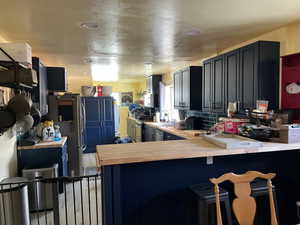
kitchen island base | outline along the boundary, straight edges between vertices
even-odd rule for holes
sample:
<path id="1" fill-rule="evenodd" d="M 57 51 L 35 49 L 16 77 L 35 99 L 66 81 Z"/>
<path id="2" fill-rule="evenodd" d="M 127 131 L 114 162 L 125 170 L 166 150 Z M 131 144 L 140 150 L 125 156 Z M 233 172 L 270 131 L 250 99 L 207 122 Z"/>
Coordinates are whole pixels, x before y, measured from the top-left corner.
<path id="1" fill-rule="evenodd" d="M 273 182 L 276 188 L 280 224 L 291 225 L 295 223 L 296 211 L 296 201 L 300 200 L 300 177 L 298 171 L 300 166 L 298 162 L 300 158 L 300 151 L 296 150 L 287 151 L 221 156 L 214 157 L 213 164 L 207 166 L 207 158 L 202 158 L 184 159 L 114 165 L 102 166 L 101 170 L 103 174 L 102 186 L 103 208 L 103 225 L 158 225 L 162 224 L 183 225 L 193 225 L 196 219 L 193 213 L 196 209 L 191 207 L 193 202 L 189 191 L 189 187 L 196 184 L 209 182 L 209 178 L 216 177 L 229 172 L 233 172 L 239 174 L 251 170 L 259 171 L 265 173 L 272 172 L 278 174 Z"/>

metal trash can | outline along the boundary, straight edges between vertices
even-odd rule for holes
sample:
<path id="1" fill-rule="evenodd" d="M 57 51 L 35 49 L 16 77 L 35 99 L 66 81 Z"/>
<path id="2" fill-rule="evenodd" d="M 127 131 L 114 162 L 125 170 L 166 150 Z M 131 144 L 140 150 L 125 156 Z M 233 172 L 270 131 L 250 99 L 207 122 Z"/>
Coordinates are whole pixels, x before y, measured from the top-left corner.
<path id="1" fill-rule="evenodd" d="M 27 178 L 31 181 L 34 181 L 36 182 L 32 182 L 29 186 L 29 207 L 31 212 L 43 211 L 48 210 L 52 210 L 53 208 L 53 188 L 52 183 L 47 183 L 46 181 L 40 180 L 42 181 L 35 181 L 35 180 L 45 179 L 58 177 L 58 164 L 55 164 L 51 167 L 46 168 L 30 169 L 23 169 L 22 172 L 22 176 Z"/>
<path id="2" fill-rule="evenodd" d="M 28 200 L 28 187 L 26 182 L 28 182 L 27 178 L 17 177 L 13 177 L 11 178 L 7 178 L 1 181 L 0 186 L 0 224 L 2 224 L 30 225 L 29 203 Z M 17 183 L 19 184 L 12 184 Z"/>

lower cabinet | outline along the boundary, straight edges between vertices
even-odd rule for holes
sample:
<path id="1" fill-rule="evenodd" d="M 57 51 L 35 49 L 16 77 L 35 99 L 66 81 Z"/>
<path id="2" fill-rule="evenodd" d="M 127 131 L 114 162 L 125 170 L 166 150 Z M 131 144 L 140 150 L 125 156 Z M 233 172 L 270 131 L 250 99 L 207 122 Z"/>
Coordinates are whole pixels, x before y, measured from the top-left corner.
<path id="1" fill-rule="evenodd" d="M 176 140 L 184 140 L 184 138 L 180 137 L 170 133 L 164 132 L 164 139 L 165 141 Z"/>
<path id="2" fill-rule="evenodd" d="M 129 118 L 127 120 L 127 133 L 128 137 L 130 137 L 133 142 L 142 142 L 142 129 L 143 125 L 142 122 L 136 121 L 135 119 Z"/>
<path id="3" fill-rule="evenodd" d="M 157 128 L 155 128 L 145 124 L 143 130 L 143 142 L 160 141 L 178 140 L 184 140 L 184 138 L 180 137 L 170 133 L 166 132 L 163 131 Z"/>
<path id="4" fill-rule="evenodd" d="M 130 137 L 133 141 L 135 138 L 135 121 L 133 119 L 129 118 L 127 120 L 127 133 L 128 137 Z"/>
<path id="5" fill-rule="evenodd" d="M 156 129 L 155 132 L 155 141 L 164 141 L 164 132 L 162 130 Z"/>
<path id="6" fill-rule="evenodd" d="M 144 142 L 148 142 L 155 141 L 155 128 L 152 127 L 148 125 L 144 124 L 143 133 L 143 140 Z"/>
<path id="7" fill-rule="evenodd" d="M 21 176 L 22 174 L 22 170 L 26 168 L 27 169 L 36 169 L 50 167 L 54 165 L 54 164 L 58 164 L 58 175 L 59 177 L 63 176 L 67 176 L 69 175 L 68 166 L 68 157 L 67 144 L 66 144 L 62 147 L 56 147 L 37 149 L 35 148 L 23 150 L 17 150 L 18 168 L 18 175 Z"/>

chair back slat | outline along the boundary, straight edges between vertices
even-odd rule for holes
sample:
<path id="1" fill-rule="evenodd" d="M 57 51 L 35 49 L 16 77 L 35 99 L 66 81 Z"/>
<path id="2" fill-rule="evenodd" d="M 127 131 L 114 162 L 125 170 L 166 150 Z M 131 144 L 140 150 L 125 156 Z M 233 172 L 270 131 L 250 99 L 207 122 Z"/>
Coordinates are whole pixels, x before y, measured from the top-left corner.
<path id="1" fill-rule="evenodd" d="M 216 201 L 217 219 L 217 225 L 222 225 L 222 221 L 221 210 L 220 201 L 219 188 L 218 184 L 215 184 L 215 188 L 213 189 L 215 189 Z"/>
<path id="2" fill-rule="evenodd" d="M 277 220 L 275 209 L 271 178 L 272 180 L 276 175 L 272 173 L 265 174 L 255 171 L 248 171 L 247 173 L 239 175 L 232 173 L 228 173 L 223 175 L 218 178 L 213 178 L 209 180 L 215 185 L 216 205 L 217 225 L 222 225 L 222 218 L 220 205 L 219 192 L 219 184 L 227 181 L 231 181 L 234 185 L 234 192 L 236 197 L 233 201 L 233 211 L 240 225 L 253 225 L 256 212 L 256 204 L 255 200 L 251 195 L 251 187 L 250 183 L 255 179 L 259 178 L 267 180 L 269 196 L 269 200 L 271 213 L 271 225 L 278 225 Z"/>

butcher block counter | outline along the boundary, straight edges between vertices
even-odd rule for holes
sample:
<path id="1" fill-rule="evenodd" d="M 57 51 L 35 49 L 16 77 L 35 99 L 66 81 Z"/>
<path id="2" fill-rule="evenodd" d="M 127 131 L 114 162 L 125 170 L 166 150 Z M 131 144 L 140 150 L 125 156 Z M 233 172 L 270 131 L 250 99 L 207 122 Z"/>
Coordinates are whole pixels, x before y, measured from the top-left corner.
<path id="1" fill-rule="evenodd" d="M 20 150 L 29 150 L 36 149 L 55 148 L 61 148 L 65 145 L 67 141 L 67 137 L 61 137 L 63 138 L 59 141 L 42 141 L 36 144 L 37 145 L 27 146 L 18 146 L 17 149 Z"/>
<path id="2" fill-rule="evenodd" d="M 100 166 L 122 164 L 166 160 L 183 159 L 204 157 L 233 155 L 270 152 L 274 152 L 300 149 L 300 144 L 292 144 L 270 143 L 263 143 L 263 147 L 255 148 L 233 149 L 224 149 L 208 142 L 201 137 L 194 137 L 193 139 L 176 141 L 147 142 L 143 143 L 133 143 L 117 145 L 105 145 L 97 146 L 97 162 L 99 167 Z"/>
<path id="3" fill-rule="evenodd" d="M 164 126 L 159 123 L 151 122 L 145 122 L 143 123 L 154 128 L 156 128 L 168 133 L 170 133 L 177 136 L 181 137 L 185 139 L 193 139 L 199 137 L 199 135 L 205 134 L 208 132 L 204 130 L 180 130 L 173 127 L 168 126 Z"/>

